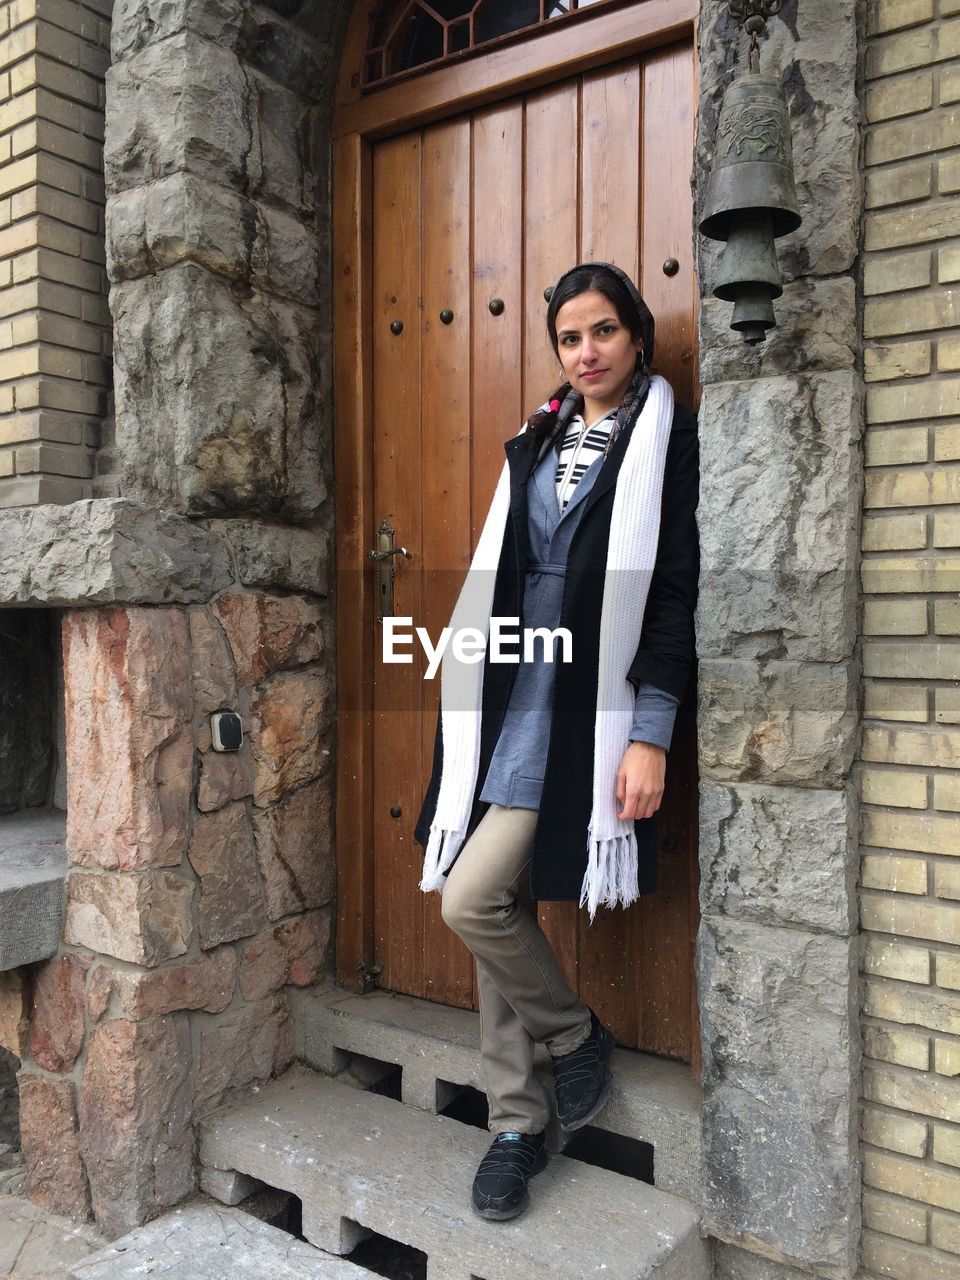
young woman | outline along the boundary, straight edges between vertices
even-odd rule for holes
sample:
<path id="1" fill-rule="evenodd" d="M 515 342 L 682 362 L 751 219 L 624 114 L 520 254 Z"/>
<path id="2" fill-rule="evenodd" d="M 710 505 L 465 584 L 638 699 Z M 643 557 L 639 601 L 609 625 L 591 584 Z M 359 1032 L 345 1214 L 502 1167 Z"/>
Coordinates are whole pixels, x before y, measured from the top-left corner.
<path id="1" fill-rule="evenodd" d="M 546 326 L 565 381 L 506 446 L 506 462 L 450 625 L 489 631 L 491 617 L 520 619 L 524 628 L 567 628 L 573 644 L 514 663 L 442 661 L 440 713 L 432 774 L 415 834 L 425 849 L 423 890 L 442 890 L 442 916 L 476 958 L 481 1020 L 481 1052 L 493 1142 L 476 1172 L 471 1201 L 481 1217 L 515 1218 L 528 1204 L 527 1182 L 547 1164 L 543 1138 L 551 1102 L 533 1071 L 534 1045 L 542 1042 L 552 1057 L 556 1112 L 564 1129 L 578 1129 L 596 1116 L 610 1098 L 613 1036 L 569 988 L 536 918 L 534 900 L 579 900 L 593 917 L 599 905 L 626 905 L 657 887 L 657 814 L 675 715 L 694 662 L 694 617 L 699 567 L 697 528 L 698 462 L 696 418 L 675 403 L 668 383 L 648 372 L 654 350 L 654 321 L 633 282 L 615 265 L 587 262 L 561 275 L 550 297 Z"/>

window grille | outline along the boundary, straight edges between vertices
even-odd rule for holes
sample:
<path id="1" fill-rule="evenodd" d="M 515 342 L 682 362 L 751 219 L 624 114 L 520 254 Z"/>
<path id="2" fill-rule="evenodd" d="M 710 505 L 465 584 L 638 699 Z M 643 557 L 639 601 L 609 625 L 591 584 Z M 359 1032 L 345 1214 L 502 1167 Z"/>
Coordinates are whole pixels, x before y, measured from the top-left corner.
<path id="1" fill-rule="evenodd" d="M 460 57 L 495 41 L 501 42 L 595 6 L 613 4 L 618 0 L 401 0 L 381 6 L 372 23 L 363 65 L 362 87 L 370 88 L 408 72 L 430 68 Z"/>

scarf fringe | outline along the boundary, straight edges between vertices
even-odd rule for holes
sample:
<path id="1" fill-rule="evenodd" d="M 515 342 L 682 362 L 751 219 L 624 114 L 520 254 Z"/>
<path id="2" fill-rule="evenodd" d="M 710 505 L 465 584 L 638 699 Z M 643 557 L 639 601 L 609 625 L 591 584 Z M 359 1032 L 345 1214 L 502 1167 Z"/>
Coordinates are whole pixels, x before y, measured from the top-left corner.
<path id="1" fill-rule="evenodd" d="M 638 881 L 638 855 L 635 831 L 606 838 L 590 838 L 588 846 L 588 862 L 582 885 L 579 906 L 587 907 L 591 924 L 599 906 L 614 907 L 619 904 L 626 908 L 639 898 Z"/>
<path id="2" fill-rule="evenodd" d="M 423 875 L 419 888 L 424 892 L 442 891 L 446 876 L 464 840 L 465 832 L 452 829 L 443 829 L 434 822 L 431 826 L 424 856 L 424 866 Z"/>

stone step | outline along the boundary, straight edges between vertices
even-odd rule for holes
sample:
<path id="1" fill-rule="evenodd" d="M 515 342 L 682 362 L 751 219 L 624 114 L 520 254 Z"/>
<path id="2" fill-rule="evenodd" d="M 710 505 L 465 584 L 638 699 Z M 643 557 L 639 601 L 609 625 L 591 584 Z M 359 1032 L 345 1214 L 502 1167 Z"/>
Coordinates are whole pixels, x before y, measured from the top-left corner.
<path id="1" fill-rule="evenodd" d="M 700 1237 L 698 1213 L 689 1202 L 641 1182 L 558 1155 L 531 1185 L 531 1208 L 515 1222 L 491 1223 L 473 1215 L 468 1197 L 475 1169 L 491 1138 L 486 1132 L 296 1067 L 258 1092 L 207 1117 L 200 1126 L 201 1164 L 225 1173 L 236 1172 L 297 1195 L 302 1203 L 304 1236 L 317 1247 L 339 1255 L 348 1254 L 369 1230 L 422 1251 L 427 1255 L 427 1280 L 582 1280 L 709 1280 L 708 1243 Z"/>
<path id="2" fill-rule="evenodd" d="M 111 1245 L 73 1265 L 67 1280 L 131 1280 L 148 1275 L 169 1280 L 363 1280 L 374 1277 L 374 1273 L 316 1248 L 241 1211 L 216 1205 L 196 1203 L 180 1207 L 114 1241 Z"/>
<path id="3" fill-rule="evenodd" d="M 315 1069 L 335 1076 L 347 1067 L 353 1054 L 401 1066 L 401 1094 L 405 1103 L 429 1111 L 441 1111 L 464 1085 L 483 1091 L 479 1050 L 479 1016 L 472 1012 L 378 990 L 362 996 L 338 990 L 313 990 L 292 992 L 291 1006 L 296 1026 L 298 1059 Z M 700 1204 L 702 1183 L 701 1090 L 687 1065 L 646 1053 L 617 1049 L 612 1060 L 616 1086 L 610 1102 L 593 1126 L 652 1145 L 654 1154 L 654 1186 Z M 550 1075 L 549 1057 L 544 1050 L 538 1056 L 538 1068 Z"/>
<path id="4" fill-rule="evenodd" d="M 65 905 L 65 889 L 68 866 L 65 848 L 66 814 L 52 808 L 38 808 L 0 817 L 0 972 L 48 958 L 56 952 L 61 940 Z"/>

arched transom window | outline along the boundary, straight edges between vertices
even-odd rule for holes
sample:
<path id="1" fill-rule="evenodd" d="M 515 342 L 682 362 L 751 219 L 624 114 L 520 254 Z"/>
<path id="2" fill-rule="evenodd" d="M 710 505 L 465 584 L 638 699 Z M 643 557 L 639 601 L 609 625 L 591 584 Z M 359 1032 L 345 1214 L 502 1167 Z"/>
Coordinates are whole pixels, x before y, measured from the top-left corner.
<path id="1" fill-rule="evenodd" d="M 430 67 L 467 54 L 481 46 L 527 32 L 541 25 L 565 18 L 593 6 L 614 4 L 618 0 L 398 0 L 381 5 L 371 24 L 363 72 L 363 88 L 370 88 L 405 72 Z"/>

